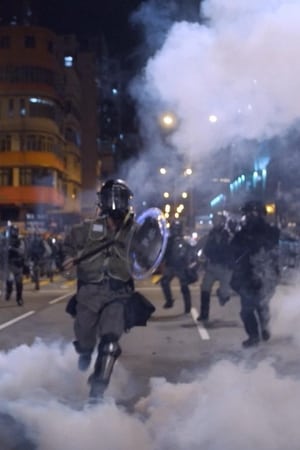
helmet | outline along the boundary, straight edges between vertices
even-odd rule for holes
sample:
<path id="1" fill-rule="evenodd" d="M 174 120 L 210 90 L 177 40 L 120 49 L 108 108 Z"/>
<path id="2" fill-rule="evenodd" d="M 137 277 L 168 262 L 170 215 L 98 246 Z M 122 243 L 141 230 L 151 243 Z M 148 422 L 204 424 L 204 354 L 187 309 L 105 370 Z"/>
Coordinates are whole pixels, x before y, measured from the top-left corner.
<path id="1" fill-rule="evenodd" d="M 19 231 L 18 227 L 13 225 L 14 224 L 9 223 L 6 229 L 6 236 L 10 238 L 11 239 L 17 239 L 19 236 Z"/>
<path id="2" fill-rule="evenodd" d="M 218 213 L 214 213 L 212 219 L 213 226 L 216 228 L 221 228 L 225 227 L 226 223 L 226 216 L 221 212 L 216 212 Z"/>
<path id="3" fill-rule="evenodd" d="M 170 233 L 174 236 L 182 236 L 183 232 L 183 226 L 181 221 L 179 220 L 173 220 L 170 226 Z"/>
<path id="4" fill-rule="evenodd" d="M 250 200 L 252 201 L 247 201 L 244 205 L 241 210 L 243 214 L 248 215 L 252 215 L 262 217 L 266 215 L 267 214 L 265 204 L 264 206 L 263 202 L 255 200 Z"/>
<path id="5" fill-rule="evenodd" d="M 127 213 L 129 209 L 129 202 L 133 195 L 131 191 L 127 185 L 124 180 L 118 179 L 111 179 L 103 183 L 100 191 L 97 193 L 99 200 L 98 204 L 101 209 L 102 213 L 111 215 L 112 216 L 119 216 L 123 215 Z"/>

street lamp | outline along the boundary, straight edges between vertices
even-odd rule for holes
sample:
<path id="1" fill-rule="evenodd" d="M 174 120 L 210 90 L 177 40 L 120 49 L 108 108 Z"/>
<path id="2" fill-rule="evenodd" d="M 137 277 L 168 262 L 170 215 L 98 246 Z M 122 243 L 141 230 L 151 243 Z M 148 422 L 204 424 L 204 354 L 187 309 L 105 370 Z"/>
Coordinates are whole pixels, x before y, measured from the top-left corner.
<path id="1" fill-rule="evenodd" d="M 177 121 L 176 115 L 170 112 L 166 112 L 162 114 L 161 114 L 159 118 L 159 122 L 162 129 L 166 131 L 171 131 L 175 129 L 177 125 Z"/>
<path id="2" fill-rule="evenodd" d="M 209 121 L 212 123 L 216 123 L 218 121 L 218 117 L 216 115 L 212 114 L 209 116 Z"/>
<path id="3" fill-rule="evenodd" d="M 159 125 L 161 130 L 165 133 L 170 133 L 176 129 L 178 124 L 178 120 L 176 116 L 176 115 L 171 112 L 166 112 L 162 114 L 158 117 L 158 119 Z"/>
<path id="4" fill-rule="evenodd" d="M 191 168 L 186 168 L 184 172 L 184 173 L 185 176 L 189 176 L 193 174 L 191 173 L 193 173 Z"/>

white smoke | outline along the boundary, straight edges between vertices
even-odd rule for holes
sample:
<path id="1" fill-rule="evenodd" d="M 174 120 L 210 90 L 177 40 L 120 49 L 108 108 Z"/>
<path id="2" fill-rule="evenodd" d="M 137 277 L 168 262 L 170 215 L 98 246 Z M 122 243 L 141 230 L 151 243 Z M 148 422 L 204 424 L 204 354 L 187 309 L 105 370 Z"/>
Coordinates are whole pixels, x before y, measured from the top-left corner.
<path id="1" fill-rule="evenodd" d="M 300 348 L 300 330 L 298 324 L 300 320 L 299 288 L 300 286 L 300 274 L 296 272 L 290 276 L 286 276 L 286 283 L 280 286 L 280 290 L 276 297 L 276 301 L 272 301 L 271 305 L 272 307 L 272 324 L 274 332 L 277 336 L 292 336 L 295 343 Z"/>
<path id="2" fill-rule="evenodd" d="M 191 374 L 192 383 L 171 383 L 161 378 L 149 379 L 149 396 L 139 399 L 132 414 L 114 401 L 134 389 L 133 382 L 135 375 L 127 372 L 122 366 L 122 358 L 116 367 L 111 382 L 110 390 L 104 402 L 94 407 L 84 406 L 88 394 L 87 375 L 77 371 L 77 357 L 71 345 L 38 341 L 31 346 L 23 345 L 7 352 L 0 352 L 0 447 L 4 449 L 2 434 L 8 430 L 3 417 L 7 415 L 23 427 L 17 431 L 28 437 L 38 450 L 97 450 L 130 450 L 134 448 L 145 450 L 267 450 L 298 450 L 300 439 L 298 416 L 300 397 L 299 363 L 300 331 L 299 281 L 295 285 L 282 287 L 272 303 L 272 339 L 266 346 L 242 355 L 240 362 L 225 360 Z M 162 46 L 147 63 L 142 77 L 132 90 L 139 103 L 144 135 L 150 152 L 134 166 L 128 177 L 133 190 L 140 186 L 151 195 L 155 194 L 157 181 L 153 173 L 154 164 L 172 160 L 169 152 L 173 149 L 196 164 L 219 148 L 240 140 L 263 139 L 282 134 L 299 120 L 300 104 L 297 100 L 300 65 L 298 58 L 300 47 L 300 1 L 212 0 L 203 2 L 202 13 L 208 19 L 202 24 L 183 21 L 171 25 Z M 162 139 L 157 120 L 159 113 L 166 110 L 174 111 L 179 119 L 177 131 Z M 155 16 L 148 3 L 147 10 L 147 22 L 155 23 Z M 16 440 L 13 432 L 6 438 L 12 444 Z M 273 350 L 277 358 L 269 357 Z M 199 358 L 201 362 L 201 349 L 199 345 Z"/>
<path id="3" fill-rule="evenodd" d="M 282 286 L 272 304 L 273 319 L 272 324 L 273 337 L 263 350 L 268 356 L 264 361 L 253 364 L 260 351 L 245 352 L 240 362 L 222 360 L 211 367 L 191 374 L 189 383 L 171 383 L 162 378 L 150 378 L 150 392 L 148 396 L 139 400 L 133 413 L 127 412 L 123 406 L 118 406 L 112 398 L 119 399 L 136 375 L 125 372 L 121 363 L 117 364 L 112 380 L 112 388 L 109 395 L 102 404 L 92 407 L 84 405 L 88 392 L 86 381 L 87 375 L 78 372 L 76 365 L 77 357 L 71 345 L 57 342 L 50 344 L 38 340 L 31 346 L 23 345 L 8 352 L 0 352 L 0 394 L 1 398 L 0 417 L 0 445 L 3 450 L 14 447 L 17 431 L 19 442 L 23 443 L 23 448 L 33 448 L 37 450 L 80 449 L 95 450 L 101 448 L 116 450 L 138 448 L 145 450 L 173 450 L 195 449 L 224 450 L 281 449 L 297 450 L 299 443 L 298 410 L 300 398 L 299 379 L 299 363 L 284 376 L 275 369 L 275 360 L 270 356 L 277 346 L 276 341 L 281 337 L 291 337 L 295 342 L 289 341 L 282 348 L 282 368 L 289 365 L 288 353 L 292 354 L 292 362 L 297 363 L 300 343 L 298 325 L 300 317 L 299 284 L 295 279 L 296 286 Z M 11 436 L 7 439 L 10 445 L 3 445 L 3 426 L 7 435 L 7 428 L 11 427 Z M 2 423 L 2 414 L 8 414 L 19 426 L 13 426 L 13 421 Z M 24 445 L 25 438 L 33 444 Z M 201 349 L 198 357 L 201 361 Z"/>
<path id="4" fill-rule="evenodd" d="M 162 139 L 157 119 L 160 112 L 171 111 L 178 117 L 178 128 L 166 138 L 175 150 L 191 163 L 200 167 L 204 159 L 216 150 L 249 140 L 261 141 L 283 134 L 298 122 L 300 114 L 300 103 L 295 99 L 300 77 L 300 64 L 298 56 L 300 52 L 300 4 L 298 0 L 271 0 L 267 2 L 240 0 L 207 0 L 202 3 L 201 12 L 202 22 L 179 21 L 170 25 L 166 18 L 169 29 L 161 46 L 147 62 L 140 78 L 132 85 L 132 92 L 139 106 L 140 116 L 148 153 L 145 157 L 150 165 L 162 155 L 171 164 L 172 156 Z M 147 4 L 140 9 L 139 16 L 152 25 L 152 35 L 155 22 L 162 29 L 162 18 L 167 14 L 160 14 Z M 243 147 L 235 146 L 243 152 Z"/>
<path id="5" fill-rule="evenodd" d="M 272 303 L 272 340 L 254 350 L 236 352 L 234 359 L 224 357 L 210 366 L 204 368 L 201 359 L 201 348 L 199 344 L 199 369 L 188 374 L 189 382 L 182 382 L 178 368 L 178 383 L 171 383 L 162 378 L 149 378 L 149 394 L 145 397 L 137 396 L 136 381 L 139 376 L 124 369 L 121 358 L 115 368 L 109 389 L 103 403 L 96 406 L 87 406 L 88 387 L 86 382 L 88 374 L 79 372 L 77 368 L 77 356 L 72 346 L 63 342 L 47 343 L 37 339 L 31 346 L 23 345 L 7 352 L 0 352 L 0 448 L 25 448 L 39 450 L 95 450 L 101 448 L 108 450 L 129 450 L 136 448 L 147 450 L 252 450 L 281 449 L 298 450 L 300 438 L 298 415 L 300 396 L 299 358 L 300 338 L 298 323 L 300 319 L 299 282 L 297 276 L 288 286 L 281 285 Z M 139 398 L 130 412 L 126 407 L 126 402 L 131 401 L 129 397 Z M 16 447 L 16 438 L 23 446 Z M 6 446 L 2 443 L 6 435 Z"/>

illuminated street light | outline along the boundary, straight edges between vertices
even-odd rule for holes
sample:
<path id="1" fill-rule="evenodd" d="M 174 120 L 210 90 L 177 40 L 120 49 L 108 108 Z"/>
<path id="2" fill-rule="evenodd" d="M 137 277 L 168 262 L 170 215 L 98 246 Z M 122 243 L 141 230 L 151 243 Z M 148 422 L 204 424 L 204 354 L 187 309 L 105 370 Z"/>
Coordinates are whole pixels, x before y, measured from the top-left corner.
<path id="1" fill-rule="evenodd" d="M 167 130 L 171 130 L 175 128 L 177 124 L 177 120 L 176 116 L 172 113 L 165 113 L 160 116 L 159 121 L 162 128 Z"/>
<path id="2" fill-rule="evenodd" d="M 167 192 L 163 192 L 165 193 L 163 194 L 164 198 L 169 198 L 170 196 L 171 195 Z"/>
<path id="3" fill-rule="evenodd" d="M 182 198 L 186 198 L 185 199 L 188 197 L 188 193 L 187 192 L 183 192 L 182 194 Z"/>
<path id="4" fill-rule="evenodd" d="M 164 167 L 162 167 L 159 169 L 160 173 L 160 174 L 164 175 L 168 172 L 167 171 Z"/>
<path id="5" fill-rule="evenodd" d="M 193 174 L 191 173 L 193 173 L 191 168 L 188 168 L 184 171 L 184 175 L 189 176 Z"/>
<path id="6" fill-rule="evenodd" d="M 212 123 L 216 123 L 218 121 L 218 117 L 217 116 L 212 114 L 212 115 L 209 116 L 209 121 Z"/>

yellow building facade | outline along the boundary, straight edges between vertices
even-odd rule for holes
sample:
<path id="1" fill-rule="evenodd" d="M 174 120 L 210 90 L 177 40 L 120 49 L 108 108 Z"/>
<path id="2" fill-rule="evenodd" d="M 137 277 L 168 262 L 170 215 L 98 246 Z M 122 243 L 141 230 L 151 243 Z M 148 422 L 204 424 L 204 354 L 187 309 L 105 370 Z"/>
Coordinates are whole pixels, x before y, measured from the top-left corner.
<path id="1" fill-rule="evenodd" d="M 76 213 L 80 213 L 81 173 L 81 154 L 80 103 L 81 87 L 75 69 L 64 65 L 64 50 L 61 39 L 48 29 L 31 26 L 0 26 L 0 221 L 10 220 L 25 221 L 27 215 L 39 213 L 47 215 L 57 211 Z"/>

